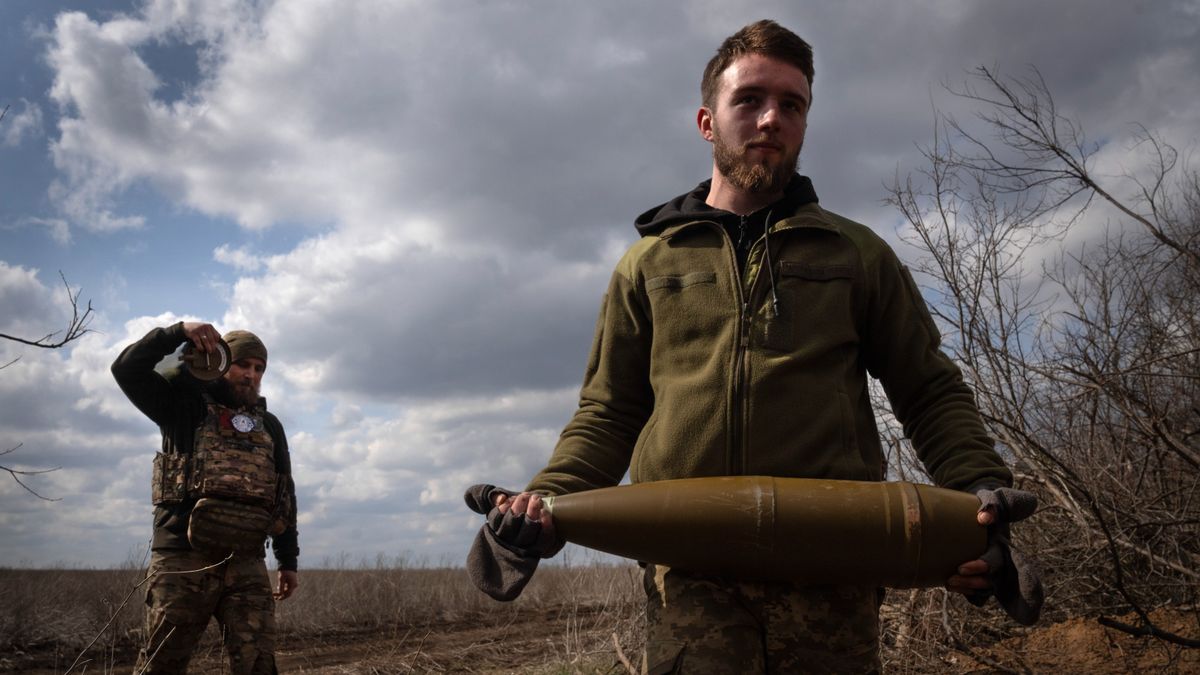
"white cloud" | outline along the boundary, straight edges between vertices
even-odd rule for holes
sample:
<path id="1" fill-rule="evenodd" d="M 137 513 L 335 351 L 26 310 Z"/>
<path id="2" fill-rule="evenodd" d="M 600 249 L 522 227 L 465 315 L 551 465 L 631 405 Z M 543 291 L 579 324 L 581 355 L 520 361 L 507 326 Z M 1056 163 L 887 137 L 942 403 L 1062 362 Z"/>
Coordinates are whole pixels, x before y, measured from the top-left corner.
<path id="1" fill-rule="evenodd" d="M 307 240 L 289 254 L 267 258 L 263 276 L 242 278 L 236 285 L 223 325 L 254 329 L 281 358 L 272 362 L 272 372 L 300 390 L 386 398 L 406 396 L 436 397 L 451 393 L 493 391 L 576 384 L 590 338 L 599 299 L 608 279 L 613 258 L 600 263 L 572 263 L 538 252 L 527 253 L 471 251 L 435 253 L 386 228 L 369 235 L 350 229 Z"/>
<path id="2" fill-rule="evenodd" d="M 545 463 L 561 425 L 576 404 L 574 388 L 545 392 L 519 392 L 496 399 L 488 397 L 459 398 L 385 409 L 379 416 L 362 416 L 351 426 L 333 429 L 323 434 L 298 433 L 291 438 L 293 462 L 300 491 L 308 542 L 319 549 L 318 556 L 334 555 L 354 539 L 350 531 L 371 532 L 366 551 L 423 551 L 460 558 L 479 520 L 467 513 L 462 500 L 463 491 L 472 483 L 491 482 L 518 489 Z"/>
<path id="3" fill-rule="evenodd" d="M 263 262 L 258 254 L 245 247 L 235 249 L 227 245 L 221 245 L 213 251 L 213 260 L 230 266 L 241 272 L 256 272 L 263 266 Z"/>
<path id="4" fill-rule="evenodd" d="M 602 157 L 639 147 L 638 137 L 588 138 L 587 118 L 618 95 L 640 110 L 656 83 L 627 77 L 667 48 L 631 36 L 597 36 L 580 21 L 545 32 L 528 15 L 510 8 L 481 6 L 468 13 L 386 2 L 264 3 L 261 13 L 243 12 L 238 22 L 224 22 L 211 6 L 230 3 L 177 3 L 149 2 L 141 13 L 100 24 L 77 12 L 58 17 L 48 58 L 57 71 L 52 94 L 64 112 L 52 152 L 63 177 L 51 195 L 71 219 L 95 230 L 143 225 L 138 216 L 117 216 L 112 200 L 138 181 L 148 182 L 202 213 L 233 218 L 248 228 L 261 229 L 277 223 L 330 224 L 369 229 L 404 221 L 407 229 L 393 231 L 421 244 L 518 238 L 544 247 L 555 243 L 536 238 L 571 222 L 572 234 L 555 238 L 590 243 L 577 223 L 595 220 L 599 214 L 580 210 L 578 195 L 559 193 L 591 178 L 620 179 L 593 162 L 552 149 L 550 143 L 599 142 Z M 160 83 L 138 51 L 152 41 L 194 43 L 202 68 L 183 99 L 169 104 L 155 97 Z M 608 206 L 624 223 L 639 206 Z M 448 223 L 437 231 L 422 226 L 426 214 Z M 502 165 L 506 157 L 522 157 L 519 172 Z M 533 216 L 549 207 L 553 221 Z M 541 119 L 527 114 L 532 105 L 541 111 Z"/>
<path id="5" fill-rule="evenodd" d="M 21 108 L 17 112 L 11 109 L 4 116 L 0 128 L 0 145 L 11 147 L 19 146 L 24 140 L 40 137 L 43 133 L 43 117 L 41 107 L 25 99 L 20 99 Z"/>
<path id="6" fill-rule="evenodd" d="M 38 270 L 20 265 L 12 265 L 0 259 L 0 310 L 0 322 L 0 330 L 11 334 L 21 327 L 13 324 L 36 317 L 50 300 L 50 291 L 38 279 Z"/>
<path id="7" fill-rule="evenodd" d="M 362 409 L 358 406 L 341 403 L 335 405 L 331 415 L 331 422 L 335 428 L 344 429 L 352 425 L 356 425 L 365 419 Z"/>
<path id="8" fill-rule="evenodd" d="M 34 226 L 44 227 L 48 232 L 51 238 L 58 243 L 64 245 L 71 243 L 72 239 L 71 232 L 68 221 L 60 218 L 38 218 L 32 217 L 23 221 Z"/>

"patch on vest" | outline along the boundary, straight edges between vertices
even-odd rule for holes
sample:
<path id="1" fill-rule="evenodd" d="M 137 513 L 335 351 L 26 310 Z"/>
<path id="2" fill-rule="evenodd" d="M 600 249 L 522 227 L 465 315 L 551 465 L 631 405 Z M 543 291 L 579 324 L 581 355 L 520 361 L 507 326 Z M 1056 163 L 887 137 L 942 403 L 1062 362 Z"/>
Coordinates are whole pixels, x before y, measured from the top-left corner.
<path id="1" fill-rule="evenodd" d="M 194 458 L 192 494 L 199 497 L 219 497 L 271 508 L 276 500 L 277 477 L 274 462 L 274 443 L 266 429 L 260 411 L 238 412 L 214 403 L 209 405 L 209 413 L 197 432 Z"/>
<path id="2" fill-rule="evenodd" d="M 232 425 L 237 432 L 248 433 L 255 429 L 255 423 L 252 418 L 244 414 L 239 414 L 232 417 L 231 420 Z"/>

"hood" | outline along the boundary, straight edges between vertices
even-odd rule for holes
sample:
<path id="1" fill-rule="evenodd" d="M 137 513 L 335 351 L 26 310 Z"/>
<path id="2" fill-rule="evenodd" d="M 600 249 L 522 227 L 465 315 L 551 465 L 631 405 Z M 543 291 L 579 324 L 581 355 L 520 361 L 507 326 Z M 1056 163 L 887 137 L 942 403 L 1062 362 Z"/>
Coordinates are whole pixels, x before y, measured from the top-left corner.
<path id="1" fill-rule="evenodd" d="M 635 227 L 642 236 L 659 233 L 668 226 L 700 220 L 710 220 L 721 223 L 731 217 L 736 219 L 741 217 L 730 212 L 715 208 L 705 203 L 711 187 L 711 179 L 702 182 L 690 192 L 680 195 L 669 201 L 646 211 L 635 220 Z M 763 208 L 758 212 L 773 212 L 790 214 L 801 206 L 819 201 L 811 181 L 807 176 L 795 173 L 785 189 L 784 195 L 777 201 Z"/>

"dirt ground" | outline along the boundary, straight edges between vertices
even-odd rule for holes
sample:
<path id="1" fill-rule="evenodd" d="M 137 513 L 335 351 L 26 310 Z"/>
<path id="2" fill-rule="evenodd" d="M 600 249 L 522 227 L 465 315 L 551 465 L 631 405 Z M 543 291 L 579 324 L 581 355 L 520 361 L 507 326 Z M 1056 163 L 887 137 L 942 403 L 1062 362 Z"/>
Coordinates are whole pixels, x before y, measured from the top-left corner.
<path id="1" fill-rule="evenodd" d="M 355 639 L 332 638 L 325 644 L 285 644 L 276 655 L 280 672 L 320 674 L 397 673 L 506 673 L 573 672 L 536 664 L 561 663 L 564 659 L 560 621 L 554 612 L 542 615 L 536 614 L 503 626 L 491 626 L 459 622 L 448 622 L 386 634 L 359 635 Z M 576 672 L 623 672 L 611 649 L 605 654 L 590 654 L 581 659 Z"/>
<path id="2" fill-rule="evenodd" d="M 989 650 L 980 650 L 994 664 L 1004 666 L 1011 671 L 1037 673 L 1115 675 L 1130 673 L 1200 673 L 1200 649 L 1184 647 L 1151 637 L 1139 637 L 1101 625 L 1096 619 L 1073 618 L 1064 622 L 1040 628 L 1023 637 L 1004 641 Z M 1157 628 L 1193 640 L 1200 639 L 1200 631 L 1195 614 L 1159 610 L 1150 615 Z M 967 664 L 962 672 L 971 673 L 1003 672 L 994 667 Z M 1137 625 L 1136 615 L 1112 617 L 1126 625 Z"/>
<path id="3" fill-rule="evenodd" d="M 284 638 L 276 656 L 280 672 L 316 674 L 469 673 L 626 673 L 611 640 L 591 650 L 563 644 L 564 620 L 559 612 L 529 613 L 500 627 L 468 622 L 447 622 L 385 632 L 344 632 L 302 642 Z M 1000 673 L 1107 674 L 1200 673 L 1200 649 L 1188 649 L 1149 637 L 1136 637 L 1101 625 L 1094 619 L 1078 618 L 1043 627 L 978 652 L 979 662 L 962 653 L 951 656 L 958 673 Z M 67 664 L 50 667 L 36 655 L 0 655 L 0 672 L 58 675 L 64 672 Z M 1195 615 L 1161 610 L 1152 616 L 1158 627 L 1195 640 L 1200 635 Z M 196 655 L 191 673 L 225 673 L 224 661 L 219 645 L 212 644 Z M 74 672 L 127 674 L 129 656 L 110 655 L 109 664 L 91 662 Z M 1135 624 L 1133 616 L 1116 619 Z M 628 654 L 635 664 L 637 654 Z"/>
<path id="4" fill-rule="evenodd" d="M 276 657 L 278 672 L 316 674 L 470 673 L 624 673 L 610 640 L 605 649 L 590 653 L 578 648 L 584 641 L 572 646 L 563 644 L 564 631 L 569 632 L 569 623 L 586 619 L 577 613 L 567 620 L 561 612 L 547 611 L 529 614 L 499 626 L 482 625 L 478 622 L 450 621 L 387 631 L 341 631 L 302 641 L 282 635 Z M 75 654 L 20 652 L 0 655 L 0 674 L 17 673 L 24 675 L 63 675 L 71 665 Z M 133 653 L 96 653 L 95 649 L 88 659 L 81 661 L 71 673 L 126 675 L 132 671 Z M 189 673 L 228 673 L 226 661 L 220 644 L 210 636 L 202 642 L 192 661 Z"/>
<path id="5" fill-rule="evenodd" d="M 613 648 L 585 656 L 567 670 L 560 665 L 535 666 L 530 664 L 562 664 L 561 626 L 555 626 L 556 617 L 550 613 L 500 627 L 450 623 L 392 635 L 345 636 L 325 644 L 287 645 L 278 656 L 279 671 L 325 675 L 371 673 L 551 673 L 555 672 L 626 673 Z M 1079 618 L 1033 630 L 1029 635 L 1006 641 L 982 652 L 992 664 L 972 663 L 966 655 L 961 658 L 962 672 L 975 674 L 1013 672 L 1102 675 L 1168 673 L 1200 673 L 1200 649 L 1188 649 L 1149 637 L 1136 637 L 1101 625 L 1097 620 Z M 1159 612 L 1152 617 L 1160 628 L 1195 639 L 1200 635 L 1194 616 L 1179 613 Z M 1117 619 L 1130 624 L 1137 623 L 1132 615 Z M 636 663 L 636 655 L 628 655 Z"/>

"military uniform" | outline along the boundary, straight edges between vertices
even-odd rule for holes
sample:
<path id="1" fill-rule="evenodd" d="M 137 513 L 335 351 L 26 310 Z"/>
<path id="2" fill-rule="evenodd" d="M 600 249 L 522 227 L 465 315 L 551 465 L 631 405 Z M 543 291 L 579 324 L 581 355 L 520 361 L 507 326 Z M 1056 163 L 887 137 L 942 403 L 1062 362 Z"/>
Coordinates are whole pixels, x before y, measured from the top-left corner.
<path id="1" fill-rule="evenodd" d="M 275 674 L 274 655 L 275 620 L 273 598 L 265 561 L 262 557 L 236 555 L 226 561 L 226 555 L 194 550 L 167 549 L 154 551 L 148 573 L 144 630 L 145 637 L 134 672 L 155 673 L 182 673 L 186 671 L 194 649 L 212 617 L 216 617 L 229 658 L 231 673 Z"/>
<path id="2" fill-rule="evenodd" d="M 187 340 L 182 324 L 155 329 L 123 351 L 111 367 L 115 378 L 132 403 L 162 429 L 162 449 L 155 456 L 152 489 L 154 532 L 146 594 L 145 641 L 139 656 L 138 673 L 185 673 L 192 651 L 212 616 L 218 618 L 233 673 L 274 673 L 274 601 L 264 558 L 268 534 L 280 570 L 296 570 L 298 554 L 295 493 L 286 438 L 280 421 L 266 409 L 265 398 L 252 405 L 239 405 L 220 385 L 201 382 L 183 370 L 160 374 L 154 366 Z M 252 355 L 266 360 L 266 351 L 252 334 L 237 332 L 253 339 Z M 231 342 L 235 362 L 239 346 Z"/>
<path id="3" fill-rule="evenodd" d="M 647 627 L 643 671 L 652 675 L 671 673 L 875 673 L 880 671 L 878 650 L 880 590 L 861 586 L 810 586 L 781 582 L 748 582 L 699 575 L 650 563 L 644 571 L 644 588 L 647 598 Z"/>

